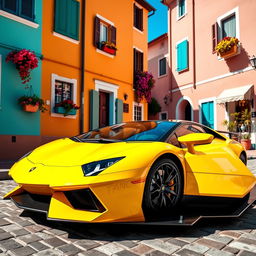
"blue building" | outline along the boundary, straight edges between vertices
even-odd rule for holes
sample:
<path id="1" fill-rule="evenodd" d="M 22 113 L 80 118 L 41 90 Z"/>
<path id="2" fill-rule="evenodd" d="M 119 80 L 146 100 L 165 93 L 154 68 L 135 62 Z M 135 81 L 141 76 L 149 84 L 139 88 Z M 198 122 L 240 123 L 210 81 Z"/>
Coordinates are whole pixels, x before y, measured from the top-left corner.
<path id="1" fill-rule="evenodd" d="M 32 0 L 28 1 L 18 0 L 0 0 L 0 88 L 0 160 L 4 160 L 16 158 L 21 154 L 25 153 L 31 147 L 30 143 L 36 144 L 40 134 L 40 112 L 33 113 L 25 112 L 18 103 L 18 98 L 24 95 L 28 95 L 34 93 L 40 97 L 41 89 L 41 64 L 42 20 L 42 0 Z M 33 87 L 33 91 L 26 89 L 13 62 L 6 62 L 6 57 L 11 51 L 16 50 L 18 51 L 22 49 L 26 49 L 34 52 L 39 60 L 38 67 L 32 70 L 31 75 L 31 79 L 28 85 Z"/>

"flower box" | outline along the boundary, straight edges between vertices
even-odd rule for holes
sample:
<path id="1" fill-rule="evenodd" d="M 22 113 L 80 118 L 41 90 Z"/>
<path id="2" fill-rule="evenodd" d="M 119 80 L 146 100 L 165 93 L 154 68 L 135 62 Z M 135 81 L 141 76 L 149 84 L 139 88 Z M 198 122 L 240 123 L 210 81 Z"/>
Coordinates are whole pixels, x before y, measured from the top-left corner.
<path id="1" fill-rule="evenodd" d="M 27 112 L 37 112 L 39 108 L 39 106 L 37 105 L 23 105 L 23 110 Z"/>
<path id="2" fill-rule="evenodd" d="M 220 52 L 220 56 L 225 59 L 227 59 L 236 55 L 237 55 L 239 49 L 237 45 L 233 45 L 231 49 L 229 51 L 225 52 Z"/>
<path id="3" fill-rule="evenodd" d="M 76 115 L 76 111 L 78 111 L 76 109 L 72 109 L 68 112 L 66 114 L 66 109 L 63 107 L 54 107 L 54 112 L 60 114 L 61 114 L 65 115 L 63 114 L 68 115 Z"/>
<path id="4" fill-rule="evenodd" d="M 116 49 L 108 47 L 109 46 L 103 45 L 101 49 L 103 49 L 101 50 L 112 55 L 115 55 L 116 53 Z"/>

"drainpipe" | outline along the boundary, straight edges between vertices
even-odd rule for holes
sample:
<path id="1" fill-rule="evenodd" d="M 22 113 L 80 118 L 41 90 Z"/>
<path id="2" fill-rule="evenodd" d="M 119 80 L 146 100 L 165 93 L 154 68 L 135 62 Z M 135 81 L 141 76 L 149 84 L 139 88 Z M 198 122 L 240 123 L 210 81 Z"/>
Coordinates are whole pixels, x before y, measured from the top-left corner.
<path id="1" fill-rule="evenodd" d="M 192 39 L 193 43 L 193 88 L 196 89 L 196 54 L 195 37 L 195 0 L 192 0 L 192 33 L 193 41 Z"/>
<path id="2" fill-rule="evenodd" d="M 85 60 L 85 23 L 86 5 L 86 0 L 82 0 L 81 3 L 81 71 L 80 78 L 81 82 L 80 87 L 80 113 L 79 126 L 80 134 L 84 132 L 84 82 Z"/>

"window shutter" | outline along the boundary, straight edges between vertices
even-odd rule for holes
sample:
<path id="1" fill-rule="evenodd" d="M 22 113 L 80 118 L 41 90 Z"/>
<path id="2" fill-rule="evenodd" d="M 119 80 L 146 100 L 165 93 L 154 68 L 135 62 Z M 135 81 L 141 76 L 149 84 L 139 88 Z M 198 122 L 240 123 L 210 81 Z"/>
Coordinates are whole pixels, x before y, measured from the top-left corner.
<path id="1" fill-rule="evenodd" d="M 66 35 L 67 33 L 67 14 L 68 4 L 68 0 L 55 0 L 55 18 L 54 31 L 58 33 Z"/>
<path id="2" fill-rule="evenodd" d="M 177 72 L 182 71 L 188 68 L 188 42 L 189 41 L 185 40 L 184 41 L 177 45 Z"/>
<path id="3" fill-rule="evenodd" d="M 140 9 L 140 7 L 138 12 L 139 14 L 139 28 L 142 32 L 143 28 L 143 9 Z"/>
<path id="4" fill-rule="evenodd" d="M 134 15 L 133 26 L 136 27 L 136 21 L 137 17 L 136 12 L 136 8 L 137 8 L 135 4 L 134 3 L 134 8 L 133 9 Z"/>
<path id="5" fill-rule="evenodd" d="M 116 99 L 116 123 L 119 124 L 117 123 L 122 123 L 123 121 L 123 101 L 120 99 Z"/>
<path id="6" fill-rule="evenodd" d="M 68 28 L 67 32 L 68 36 L 76 40 L 80 39 L 79 38 L 79 25 L 80 17 L 79 19 L 80 13 L 80 4 L 78 1 L 74 0 L 69 0 L 68 9 L 68 17 L 67 17 L 69 22 L 68 23 Z"/>
<path id="7" fill-rule="evenodd" d="M 216 21 L 216 23 L 212 25 L 212 52 L 215 53 L 216 51 L 215 49 L 218 43 L 218 24 Z"/>
<path id="8" fill-rule="evenodd" d="M 139 52 L 139 71 L 143 71 L 144 67 L 144 54 L 141 52 Z"/>
<path id="9" fill-rule="evenodd" d="M 94 46 L 99 47 L 100 35 L 100 20 L 96 15 L 94 23 Z"/>
<path id="10" fill-rule="evenodd" d="M 94 90 L 90 90 L 90 130 L 99 128 L 99 92 Z"/>
<path id="11" fill-rule="evenodd" d="M 112 43 L 116 45 L 116 27 L 112 26 L 111 27 L 111 43 Z"/>

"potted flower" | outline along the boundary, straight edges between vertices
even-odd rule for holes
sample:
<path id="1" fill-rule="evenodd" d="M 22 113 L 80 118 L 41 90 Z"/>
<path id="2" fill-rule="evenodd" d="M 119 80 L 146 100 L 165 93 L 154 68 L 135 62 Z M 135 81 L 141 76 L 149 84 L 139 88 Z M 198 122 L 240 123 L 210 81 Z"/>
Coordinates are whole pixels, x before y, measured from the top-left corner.
<path id="1" fill-rule="evenodd" d="M 102 50 L 107 53 L 114 55 L 116 54 L 116 49 L 117 51 L 116 45 L 113 43 L 105 42 L 107 41 L 103 41 L 99 44 L 101 44 L 101 50 Z"/>
<path id="2" fill-rule="evenodd" d="M 63 116 L 72 115 L 76 115 L 76 113 L 77 109 L 81 108 L 75 104 L 74 103 L 72 100 L 65 100 L 61 101 L 62 102 L 56 104 L 54 108 L 54 112 L 57 113 L 65 115 Z"/>
<path id="3" fill-rule="evenodd" d="M 247 151 L 248 150 L 251 148 L 251 144 L 250 133 L 246 133 L 248 132 L 244 133 L 243 133 L 241 137 L 241 143 Z"/>
<path id="4" fill-rule="evenodd" d="M 218 55 L 223 58 L 226 59 L 235 55 L 238 53 L 239 40 L 235 37 L 225 37 L 218 43 L 215 49 Z"/>
<path id="5" fill-rule="evenodd" d="M 138 99 L 138 101 L 141 101 L 144 97 L 149 104 L 151 101 L 151 90 L 154 86 L 155 81 L 152 74 L 146 71 L 142 72 L 137 72 L 135 76 L 135 82 L 134 87 L 136 95 Z"/>
<path id="6" fill-rule="evenodd" d="M 30 74 L 31 70 L 37 67 L 38 67 L 38 60 L 35 54 L 31 51 L 24 49 L 23 49 L 19 51 L 15 50 L 9 53 L 6 58 L 6 62 L 10 61 L 14 63 L 16 67 L 16 68 L 19 72 L 20 77 L 22 81 L 22 84 L 25 84 L 31 80 Z"/>
<path id="7" fill-rule="evenodd" d="M 39 109 L 42 113 L 43 112 L 46 110 L 44 100 L 40 98 L 34 94 L 33 96 L 23 96 L 18 99 L 18 103 L 22 106 L 23 110 L 27 112 L 37 112 Z"/>

